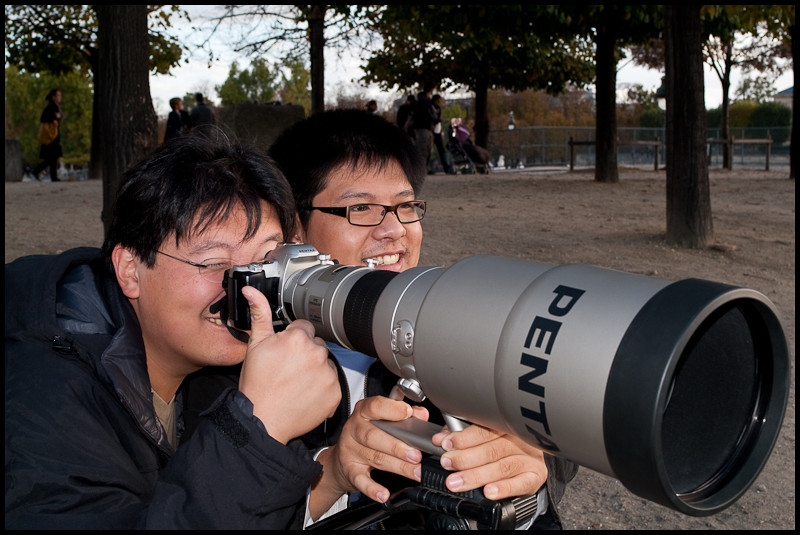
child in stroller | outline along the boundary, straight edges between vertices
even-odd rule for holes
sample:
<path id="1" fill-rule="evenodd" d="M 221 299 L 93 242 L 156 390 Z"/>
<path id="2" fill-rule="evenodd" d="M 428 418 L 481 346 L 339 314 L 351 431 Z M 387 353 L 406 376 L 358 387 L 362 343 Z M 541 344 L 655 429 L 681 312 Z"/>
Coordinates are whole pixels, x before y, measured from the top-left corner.
<path id="1" fill-rule="evenodd" d="M 472 174 L 479 172 L 486 174 L 491 171 L 489 164 L 490 158 L 490 153 L 485 149 L 475 145 L 471 142 L 469 130 L 464 126 L 461 118 L 452 118 L 450 122 L 448 141 L 448 149 L 453 157 L 453 165 L 455 169 L 460 169 L 462 173 L 468 173 Z"/>

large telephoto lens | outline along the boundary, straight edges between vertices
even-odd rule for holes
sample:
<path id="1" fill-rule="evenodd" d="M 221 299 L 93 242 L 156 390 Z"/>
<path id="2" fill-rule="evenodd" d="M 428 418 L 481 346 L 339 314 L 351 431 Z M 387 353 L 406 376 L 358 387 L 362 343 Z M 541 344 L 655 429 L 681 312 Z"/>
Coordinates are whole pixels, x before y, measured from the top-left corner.
<path id="1" fill-rule="evenodd" d="M 513 434 L 555 455 L 616 478 L 637 495 L 690 515 L 711 515 L 730 505 L 749 487 L 766 463 L 781 427 L 789 390 L 789 358 L 784 332 L 772 304 L 757 291 L 696 279 L 672 282 L 585 265 L 558 266 L 490 256 L 468 257 L 448 268 L 417 267 L 398 274 L 364 268 L 325 265 L 301 271 L 285 281 L 282 297 L 284 309 L 315 324 L 318 336 L 380 359 L 391 371 L 425 394 L 440 410 L 467 421 Z"/>

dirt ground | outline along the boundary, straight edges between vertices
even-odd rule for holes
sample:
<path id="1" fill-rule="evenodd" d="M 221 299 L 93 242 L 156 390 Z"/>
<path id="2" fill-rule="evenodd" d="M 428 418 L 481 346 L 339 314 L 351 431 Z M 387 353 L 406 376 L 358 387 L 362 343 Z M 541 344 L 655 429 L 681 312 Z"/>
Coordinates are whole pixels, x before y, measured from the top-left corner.
<path id="1" fill-rule="evenodd" d="M 485 175 L 429 176 L 420 197 L 430 202 L 423 226 L 425 234 L 421 264 L 446 266 L 467 255 L 486 254 L 514 257 L 554 264 L 576 263 L 596 265 L 667 280 L 698 278 L 752 288 L 765 294 L 776 306 L 784 324 L 791 356 L 791 392 L 781 434 L 762 474 L 737 502 L 712 517 L 689 517 L 633 495 L 616 480 L 584 468 L 569 486 L 561 507 L 567 529 L 795 529 L 795 182 L 786 179 L 787 171 L 711 171 L 711 194 L 715 244 L 706 250 L 686 250 L 665 244 L 666 209 L 664 172 L 621 170 L 619 184 L 596 184 L 591 172 L 553 173 L 526 170 Z M 100 219 L 102 197 L 100 181 L 38 182 L 5 183 L 5 262 L 30 253 L 56 253 L 78 245 L 101 245 L 103 228 Z"/>

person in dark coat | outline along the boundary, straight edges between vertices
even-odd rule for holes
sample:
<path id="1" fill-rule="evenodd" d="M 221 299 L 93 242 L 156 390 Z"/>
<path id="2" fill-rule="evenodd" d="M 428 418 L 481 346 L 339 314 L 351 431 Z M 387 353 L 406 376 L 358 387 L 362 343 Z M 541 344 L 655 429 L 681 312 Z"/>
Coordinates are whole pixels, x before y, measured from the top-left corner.
<path id="1" fill-rule="evenodd" d="M 433 95 L 431 102 L 435 115 L 433 130 L 433 141 L 438 153 L 443 170 L 447 174 L 456 174 L 448 158 L 449 155 L 445 146 L 444 139 L 444 128 L 442 124 L 441 115 L 442 111 L 441 109 L 444 104 L 444 98 L 439 95 Z"/>
<path id="2" fill-rule="evenodd" d="M 47 94 L 46 99 L 47 103 L 40 117 L 40 124 L 54 124 L 54 129 L 55 137 L 47 143 L 41 143 L 40 150 L 40 158 L 43 160 L 33 169 L 32 173 L 34 178 L 38 179 L 39 174 L 44 170 L 49 168 L 50 177 L 52 182 L 59 181 L 57 170 L 58 170 L 58 160 L 63 154 L 60 135 L 60 125 L 64 118 L 60 105 L 62 98 L 62 93 L 60 89 L 54 88 Z"/>
<path id="3" fill-rule="evenodd" d="M 248 344 L 232 336 L 220 320 L 223 275 L 230 266 L 262 260 L 276 244 L 292 234 L 295 218 L 292 194 L 284 178 L 263 155 L 235 145 L 186 136 L 164 146 L 125 173 L 103 248 L 76 248 L 57 255 L 25 256 L 5 265 L 5 529 L 287 529 L 303 514 L 307 489 L 319 476 L 321 467 L 297 439 L 332 415 L 341 397 L 335 368 L 309 322 L 296 322 L 276 335 L 266 297 L 255 289 L 245 292 L 253 322 Z M 191 437 L 185 437 L 181 389 L 186 376 L 214 365 L 232 365 L 245 362 L 239 382 L 222 391 L 199 416 Z"/>
<path id="4" fill-rule="evenodd" d="M 201 135 L 211 135 L 213 128 L 216 124 L 216 117 L 214 111 L 206 102 L 202 93 L 195 93 L 195 99 L 196 103 L 189 114 L 190 124 L 192 132 Z"/>
<path id="5" fill-rule="evenodd" d="M 436 120 L 436 113 L 431 101 L 432 94 L 435 88 L 432 84 L 426 84 L 423 89 L 417 94 L 413 117 L 413 121 L 414 137 L 418 151 L 426 164 L 429 162 L 433 145 L 433 131 Z"/>
<path id="6" fill-rule="evenodd" d="M 413 137 L 413 114 L 416 102 L 416 101 L 413 95 L 408 95 L 404 104 L 399 107 L 396 118 L 397 126 L 407 134 Z"/>
<path id="7" fill-rule="evenodd" d="M 171 111 L 168 116 L 164 138 L 164 143 L 183 134 L 188 129 L 188 125 L 184 122 L 183 101 L 178 96 L 169 100 Z"/>

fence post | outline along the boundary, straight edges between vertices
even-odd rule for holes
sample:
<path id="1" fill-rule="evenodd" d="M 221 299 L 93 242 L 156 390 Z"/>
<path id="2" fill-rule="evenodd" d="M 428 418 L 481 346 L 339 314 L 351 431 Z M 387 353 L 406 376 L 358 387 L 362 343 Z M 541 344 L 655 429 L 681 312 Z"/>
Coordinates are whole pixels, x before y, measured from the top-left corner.
<path id="1" fill-rule="evenodd" d="M 766 171 L 769 171 L 770 163 L 770 156 L 772 140 L 771 135 L 768 135 L 767 139 L 768 139 L 766 151 Z"/>
<path id="2" fill-rule="evenodd" d="M 568 143 L 569 145 L 569 165 L 570 171 L 574 171 L 574 142 L 572 134 L 571 136 L 570 134 Z"/>
<path id="3" fill-rule="evenodd" d="M 657 143 L 655 147 L 654 164 L 654 171 L 658 171 L 659 165 L 660 140 L 660 136 L 656 136 L 656 141 Z"/>

